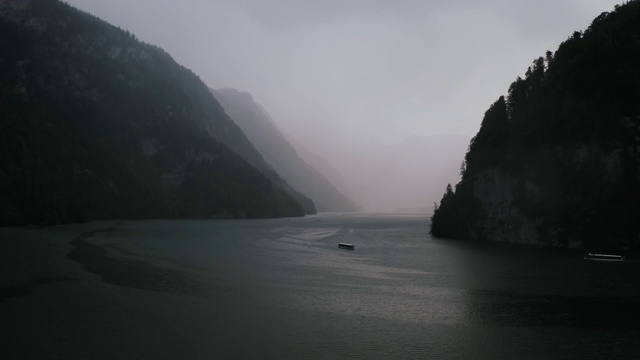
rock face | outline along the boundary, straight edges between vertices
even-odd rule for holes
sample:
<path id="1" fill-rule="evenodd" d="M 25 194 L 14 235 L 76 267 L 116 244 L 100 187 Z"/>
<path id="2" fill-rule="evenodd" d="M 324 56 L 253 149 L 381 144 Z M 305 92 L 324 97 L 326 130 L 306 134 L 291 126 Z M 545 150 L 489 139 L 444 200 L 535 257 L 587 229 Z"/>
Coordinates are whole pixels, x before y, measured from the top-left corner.
<path id="1" fill-rule="evenodd" d="M 535 60 L 524 79 L 519 78 L 510 86 L 508 96 L 499 98 L 485 114 L 481 128 L 471 142 L 470 149 L 465 158 L 466 166 L 461 182 L 453 189 L 449 187 L 432 219 L 432 235 L 444 237 L 462 238 L 618 251 L 640 251 L 640 109 L 640 1 L 631 1 L 597 17 L 584 33 L 576 32 L 554 52 Z"/>
<path id="2" fill-rule="evenodd" d="M 230 116 L 243 131 L 269 164 L 295 189 L 301 192 L 313 200 L 319 211 L 354 211 L 360 209 L 357 205 L 339 190 L 317 170 L 299 156 L 294 148 L 280 131 L 270 116 L 260 104 L 256 103 L 249 93 L 228 89 L 211 90 L 215 96 Z"/>
<path id="3" fill-rule="evenodd" d="M 303 215 L 303 208 L 291 195 L 304 197 L 290 188 L 271 168 L 211 95 L 202 81 L 192 72 L 178 64 L 161 49 L 138 41 L 130 34 L 56 0 L 0 1 L 0 4 L 0 85 L 0 224 L 59 223 L 97 218 L 201 217 L 262 217 Z"/>

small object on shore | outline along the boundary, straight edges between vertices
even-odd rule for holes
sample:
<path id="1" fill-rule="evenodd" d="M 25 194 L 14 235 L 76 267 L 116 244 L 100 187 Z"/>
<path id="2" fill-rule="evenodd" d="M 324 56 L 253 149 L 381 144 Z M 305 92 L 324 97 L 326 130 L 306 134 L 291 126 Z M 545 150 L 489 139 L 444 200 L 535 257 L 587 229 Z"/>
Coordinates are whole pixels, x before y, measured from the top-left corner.
<path id="1" fill-rule="evenodd" d="M 606 254 L 602 254 L 589 252 L 589 253 L 584 256 L 584 259 L 587 260 L 610 261 L 624 261 L 624 256 L 622 255 Z"/>
<path id="2" fill-rule="evenodd" d="M 356 247 L 352 244 L 344 243 L 340 243 L 339 242 L 338 247 L 342 249 L 354 250 L 355 248 Z"/>

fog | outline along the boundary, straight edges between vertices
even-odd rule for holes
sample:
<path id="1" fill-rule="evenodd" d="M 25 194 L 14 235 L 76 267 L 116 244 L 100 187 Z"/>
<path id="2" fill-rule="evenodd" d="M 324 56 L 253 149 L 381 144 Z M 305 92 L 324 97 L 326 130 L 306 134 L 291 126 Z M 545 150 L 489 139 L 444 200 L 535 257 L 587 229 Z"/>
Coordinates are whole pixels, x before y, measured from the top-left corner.
<path id="1" fill-rule="evenodd" d="M 460 165 L 467 149 L 470 137 L 462 135 L 439 135 L 435 136 L 412 136 L 397 144 L 386 145 L 373 141 L 363 146 L 327 147 L 310 137 L 303 143 L 298 142 L 294 143 L 300 155 L 317 168 L 341 190 L 366 209 L 372 211 L 432 211 L 433 203 L 440 200 L 448 183 L 455 185 L 459 180 Z M 322 152 L 332 161 L 323 163 L 312 155 Z"/>
<path id="2" fill-rule="evenodd" d="M 454 182 L 469 139 L 477 132 L 484 112 L 493 101 L 506 92 L 509 85 L 518 75 L 522 76 L 533 59 L 558 46 L 576 30 L 584 30 L 602 11 L 610 11 L 620 1 L 608 0 L 477 1 L 367 0 L 110 0 L 69 0 L 71 4 L 135 34 L 139 39 L 162 47 L 180 63 L 193 70 L 212 88 L 231 87 L 249 92 L 261 103 L 308 161 L 325 168 L 324 174 L 367 209 L 386 210 L 402 207 L 431 206 L 448 182 Z"/>

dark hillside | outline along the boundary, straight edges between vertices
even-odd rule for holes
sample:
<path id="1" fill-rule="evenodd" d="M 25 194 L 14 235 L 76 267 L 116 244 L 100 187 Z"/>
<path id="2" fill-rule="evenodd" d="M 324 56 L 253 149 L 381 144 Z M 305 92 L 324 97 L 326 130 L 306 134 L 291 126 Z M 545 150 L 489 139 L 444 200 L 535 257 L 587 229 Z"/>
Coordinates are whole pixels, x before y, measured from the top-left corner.
<path id="1" fill-rule="evenodd" d="M 519 78 L 511 84 L 507 97 L 501 97 L 486 111 L 479 133 L 472 139 L 462 180 L 454 189 L 447 191 L 432 219 L 432 234 L 436 236 L 538 244 L 606 250 L 638 250 L 640 246 L 640 117 L 640 1 L 630 1 L 611 12 L 600 14 L 585 32 L 574 32 L 555 52 L 536 59 L 523 78 Z"/>
<path id="2" fill-rule="evenodd" d="M 36 223 L 58 223 L 105 218 L 191 217 L 262 217 L 303 215 L 302 206 L 281 188 L 287 185 L 272 171 L 266 175 L 256 169 L 260 163 L 267 174 L 268 167 L 241 131 L 228 117 L 200 79 L 157 47 L 141 43 L 132 35 L 90 15 L 55 0 L 2 0 L 0 4 L 0 183 L 0 221 L 2 225 Z"/>

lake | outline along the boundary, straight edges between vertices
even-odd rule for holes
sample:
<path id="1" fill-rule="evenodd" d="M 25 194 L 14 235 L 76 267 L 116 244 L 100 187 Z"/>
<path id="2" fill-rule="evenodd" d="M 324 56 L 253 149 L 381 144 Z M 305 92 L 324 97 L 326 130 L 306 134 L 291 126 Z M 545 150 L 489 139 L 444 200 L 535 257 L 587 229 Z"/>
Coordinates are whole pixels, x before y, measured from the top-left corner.
<path id="1" fill-rule="evenodd" d="M 423 214 L 351 214 L 332 213 L 291 219 L 241 220 L 107 221 L 47 228 L 0 228 L 0 351 L 3 358 L 126 359 L 344 359 L 437 358 L 504 359 L 576 358 L 640 358 L 640 264 L 636 262 L 604 262 L 583 260 L 582 253 L 475 244 L 429 237 L 429 217 Z M 340 242 L 355 244 L 355 250 L 338 249 Z"/>

